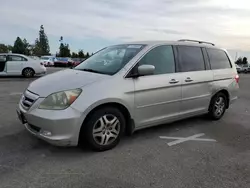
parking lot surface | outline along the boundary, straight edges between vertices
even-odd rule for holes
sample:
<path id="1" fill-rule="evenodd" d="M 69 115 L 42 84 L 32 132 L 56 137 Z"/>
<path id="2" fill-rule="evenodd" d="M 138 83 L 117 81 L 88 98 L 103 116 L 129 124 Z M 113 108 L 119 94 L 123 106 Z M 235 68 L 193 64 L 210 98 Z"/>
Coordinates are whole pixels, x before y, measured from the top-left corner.
<path id="1" fill-rule="evenodd" d="M 118 146 L 112 150 L 104 152 L 93 152 L 87 149 L 54 147 L 34 137 L 27 132 L 18 120 L 15 110 L 21 94 L 33 79 L 13 78 L 0 78 L 0 169 L 0 188 L 58 188 L 96 188 L 113 188 L 147 188 L 152 187 L 163 188 L 226 188 L 237 187 L 246 188 L 250 187 L 250 86 L 250 75 L 242 74 L 240 78 L 240 89 L 238 101 L 232 105 L 221 121 L 211 121 L 204 117 L 198 117 L 139 131 L 130 137 L 123 138 Z M 49 74 L 60 69 L 49 68 Z"/>

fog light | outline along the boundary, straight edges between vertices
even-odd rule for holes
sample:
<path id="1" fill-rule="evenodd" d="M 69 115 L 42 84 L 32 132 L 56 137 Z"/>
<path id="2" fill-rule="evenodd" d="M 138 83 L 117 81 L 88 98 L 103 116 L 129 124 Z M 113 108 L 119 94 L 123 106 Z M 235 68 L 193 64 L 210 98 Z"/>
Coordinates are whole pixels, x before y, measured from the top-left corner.
<path id="1" fill-rule="evenodd" d="M 46 136 L 52 136 L 52 133 L 49 131 L 44 131 L 46 130 L 42 131 L 41 130 L 40 134 Z"/>

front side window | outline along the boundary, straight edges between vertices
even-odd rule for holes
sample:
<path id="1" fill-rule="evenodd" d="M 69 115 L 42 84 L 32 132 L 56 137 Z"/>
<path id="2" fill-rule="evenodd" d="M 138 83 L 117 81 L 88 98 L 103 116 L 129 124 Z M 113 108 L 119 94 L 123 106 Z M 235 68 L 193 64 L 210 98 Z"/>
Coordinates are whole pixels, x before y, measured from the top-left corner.
<path id="1" fill-rule="evenodd" d="M 174 55 L 173 51 L 172 46 L 167 46 L 163 45 L 165 46 L 159 46 L 153 49 L 146 54 L 140 61 L 138 65 L 138 66 L 143 65 L 151 65 L 155 66 L 154 76 L 155 75 L 171 73 L 174 73 L 175 71 L 175 64 Z"/>
<path id="2" fill-rule="evenodd" d="M 27 60 L 23 57 L 14 55 L 9 55 L 8 59 L 10 60 L 8 61 L 25 61 Z"/>
<path id="3" fill-rule="evenodd" d="M 205 64 L 201 48 L 200 47 L 186 46 L 178 46 L 177 49 L 178 53 L 179 65 L 179 71 L 182 72 L 201 71 L 205 70 Z"/>
<path id="4" fill-rule="evenodd" d="M 74 68 L 76 70 L 80 70 L 98 73 L 102 74 L 113 75 L 123 68 L 135 55 L 145 47 L 145 45 L 135 44 L 125 44 L 123 45 L 118 45 L 105 48 L 96 53 Z"/>
<path id="5" fill-rule="evenodd" d="M 223 50 L 215 49 L 207 49 L 208 54 L 211 66 L 211 67 L 213 70 L 216 69 L 223 69 L 230 68 L 232 67 L 228 57 L 224 51 Z"/>

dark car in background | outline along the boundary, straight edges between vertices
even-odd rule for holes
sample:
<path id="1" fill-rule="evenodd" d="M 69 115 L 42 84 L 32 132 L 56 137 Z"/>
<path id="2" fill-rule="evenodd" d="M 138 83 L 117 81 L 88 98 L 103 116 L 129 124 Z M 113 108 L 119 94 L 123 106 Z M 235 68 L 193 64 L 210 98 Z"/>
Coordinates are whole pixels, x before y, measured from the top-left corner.
<path id="1" fill-rule="evenodd" d="M 72 58 L 73 62 L 73 66 L 77 66 L 78 65 L 86 59 L 84 58 Z"/>
<path id="2" fill-rule="evenodd" d="M 54 66 L 57 67 L 72 67 L 74 65 L 74 61 L 70 58 L 64 57 L 56 57 L 56 61 L 54 62 Z"/>

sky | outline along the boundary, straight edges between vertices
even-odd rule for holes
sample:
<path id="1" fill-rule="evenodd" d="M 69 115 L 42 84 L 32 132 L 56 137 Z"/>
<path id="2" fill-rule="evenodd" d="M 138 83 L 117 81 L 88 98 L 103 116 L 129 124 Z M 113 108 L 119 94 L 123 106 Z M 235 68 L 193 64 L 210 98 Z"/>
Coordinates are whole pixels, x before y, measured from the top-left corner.
<path id="1" fill-rule="evenodd" d="M 44 25 L 45 31 L 49 39 L 51 53 L 58 51 L 60 35 L 64 37 L 64 42 L 69 43 L 72 52 L 81 49 L 85 51 L 94 52 L 103 47 L 114 44 L 131 41 L 152 40 L 176 40 L 185 38 L 208 41 L 212 42 L 219 46 L 230 49 L 231 56 L 235 57 L 236 51 L 238 52 L 238 56 L 244 55 L 250 57 L 250 25 L 250 0 L 70 0 L 0 0 L 1 7 L 0 20 L 0 43 L 12 44 L 17 36 L 25 38 L 32 44 L 37 37 L 40 25 Z"/>

